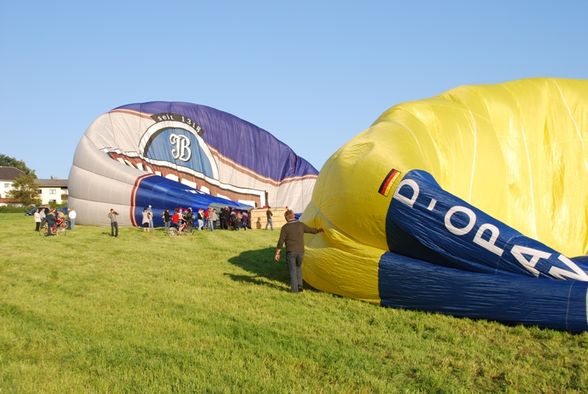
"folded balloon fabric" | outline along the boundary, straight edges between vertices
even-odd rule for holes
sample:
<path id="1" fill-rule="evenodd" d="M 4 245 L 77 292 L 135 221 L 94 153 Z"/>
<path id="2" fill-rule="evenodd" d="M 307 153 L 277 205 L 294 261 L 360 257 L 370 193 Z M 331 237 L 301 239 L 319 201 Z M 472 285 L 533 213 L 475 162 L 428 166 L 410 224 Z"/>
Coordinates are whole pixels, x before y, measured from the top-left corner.
<path id="1" fill-rule="evenodd" d="M 372 125 L 334 153 L 321 170 L 310 203 L 302 217 L 303 222 L 325 228 L 325 233 L 308 236 L 303 278 L 317 289 L 388 306 L 532 325 L 579 332 L 588 329 L 588 80 L 537 78 L 492 85 L 459 87 L 432 98 L 398 105 L 387 110 Z"/>

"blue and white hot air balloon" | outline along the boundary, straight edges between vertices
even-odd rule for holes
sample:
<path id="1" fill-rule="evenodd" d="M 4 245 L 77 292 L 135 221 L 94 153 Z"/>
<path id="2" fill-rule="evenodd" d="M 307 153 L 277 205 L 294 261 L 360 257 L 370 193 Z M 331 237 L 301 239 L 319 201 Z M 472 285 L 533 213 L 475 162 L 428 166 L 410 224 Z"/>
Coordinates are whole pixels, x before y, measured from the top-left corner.
<path id="1" fill-rule="evenodd" d="M 179 207 L 204 208 L 214 203 L 243 209 L 268 205 L 288 207 L 302 213 L 310 199 L 318 172 L 313 166 L 268 132 L 231 114 L 201 105 L 177 102 L 151 102 L 121 106 L 97 118 L 87 130 L 78 145 L 69 177 L 69 205 L 78 212 L 77 222 L 84 224 L 107 224 L 106 214 L 112 207 L 120 213 L 119 221 L 121 225 L 137 225 L 144 207 L 152 205 L 157 226 L 163 209 Z"/>

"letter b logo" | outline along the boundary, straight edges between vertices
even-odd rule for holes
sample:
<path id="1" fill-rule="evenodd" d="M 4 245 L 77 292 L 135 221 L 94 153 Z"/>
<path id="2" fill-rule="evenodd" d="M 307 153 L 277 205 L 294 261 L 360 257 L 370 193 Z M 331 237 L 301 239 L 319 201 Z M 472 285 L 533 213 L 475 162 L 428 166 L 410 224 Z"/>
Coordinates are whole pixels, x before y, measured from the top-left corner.
<path id="1" fill-rule="evenodd" d="M 172 143 L 172 148 L 171 152 L 174 159 L 179 160 L 186 162 L 190 160 L 192 153 L 190 147 L 191 143 L 187 136 L 181 135 L 171 134 L 169 138 L 171 145 Z"/>

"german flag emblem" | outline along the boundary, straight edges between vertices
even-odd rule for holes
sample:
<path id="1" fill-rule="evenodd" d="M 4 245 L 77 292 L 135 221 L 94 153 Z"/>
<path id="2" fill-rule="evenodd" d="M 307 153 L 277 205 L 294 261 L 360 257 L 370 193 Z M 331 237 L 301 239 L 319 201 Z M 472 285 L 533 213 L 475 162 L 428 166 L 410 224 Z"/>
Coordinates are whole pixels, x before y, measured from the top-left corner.
<path id="1" fill-rule="evenodd" d="M 384 196 L 388 196 L 390 190 L 394 182 L 398 177 L 400 175 L 400 171 L 396 170 L 397 169 L 392 169 L 387 175 L 379 188 L 378 193 Z"/>

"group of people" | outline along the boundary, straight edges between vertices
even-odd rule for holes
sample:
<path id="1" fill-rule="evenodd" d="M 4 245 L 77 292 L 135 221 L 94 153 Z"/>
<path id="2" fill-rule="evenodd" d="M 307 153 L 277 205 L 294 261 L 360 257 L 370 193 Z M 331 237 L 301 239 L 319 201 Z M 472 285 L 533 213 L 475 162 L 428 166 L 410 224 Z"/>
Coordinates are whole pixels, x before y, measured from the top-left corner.
<path id="1" fill-rule="evenodd" d="M 237 230 L 250 228 L 249 215 L 247 211 L 234 210 L 229 207 L 222 207 L 219 214 L 213 206 L 206 209 L 201 208 L 195 211 L 191 208 L 175 208 L 172 214 L 166 207 L 161 216 L 164 224 L 164 228 L 167 233 L 171 227 L 180 232 L 190 232 L 194 229 L 202 230 L 207 229 L 212 231 L 216 228 L 231 230 Z M 153 213 L 151 205 L 143 208 L 141 220 L 141 226 L 144 232 L 149 232 L 154 228 Z M 108 215 L 111 225 L 111 236 L 118 237 L 118 212 L 111 208 Z"/>
<path id="2" fill-rule="evenodd" d="M 33 214 L 35 225 L 35 231 L 40 232 L 44 227 L 46 223 L 47 225 L 46 235 L 51 236 L 55 235 L 58 228 L 73 230 L 75 226 L 75 222 L 77 215 L 76 211 L 73 209 L 69 209 L 67 213 L 62 210 L 51 209 L 47 207 L 39 207 Z"/>
<path id="3" fill-rule="evenodd" d="M 166 208 L 161 215 L 165 231 L 173 228 L 181 232 L 190 232 L 194 229 L 202 230 L 206 229 L 212 231 L 218 228 L 229 230 L 237 230 L 250 228 L 249 215 L 247 211 L 235 210 L 227 206 L 222 208 L 217 213 L 217 209 L 210 207 L 206 209 L 200 208 L 195 211 L 191 208 L 175 208 L 173 212 Z M 154 227 L 154 216 L 151 204 L 143 209 L 141 217 L 141 226 L 144 232 L 150 232 Z M 118 225 L 117 218 L 118 214 L 112 208 L 108 215 L 111 222 L 111 235 L 116 237 L 118 234 Z"/>
<path id="4" fill-rule="evenodd" d="M 191 232 L 194 229 L 202 230 L 207 229 L 211 231 L 216 229 L 235 230 L 247 230 L 251 225 L 248 211 L 232 209 L 227 206 L 218 210 L 212 207 L 206 209 L 200 208 L 195 211 L 191 208 L 175 208 L 173 212 L 166 208 L 161 215 L 164 224 L 164 228 L 167 232 L 170 228 L 174 228 L 179 231 L 187 231 Z M 150 232 L 154 227 L 154 217 L 152 206 L 150 205 L 143 209 L 141 217 L 141 227 L 144 232 Z M 118 237 L 118 214 L 112 207 L 107 215 L 111 223 L 111 236 Z M 273 231 L 273 214 L 269 206 L 266 210 L 266 223 L 265 230 L 269 228 Z M 260 217 L 256 227 L 261 228 Z"/>
<path id="5" fill-rule="evenodd" d="M 170 228 L 174 228 L 179 231 L 191 231 L 195 228 L 199 230 L 208 230 L 213 231 L 217 228 L 229 230 L 237 230 L 242 229 L 246 230 L 249 226 L 249 216 L 247 211 L 233 210 L 228 207 L 221 208 L 219 213 L 213 206 L 206 209 L 200 208 L 195 212 L 190 208 L 175 208 L 173 214 L 167 209 L 163 210 L 162 218 L 165 230 Z"/>

